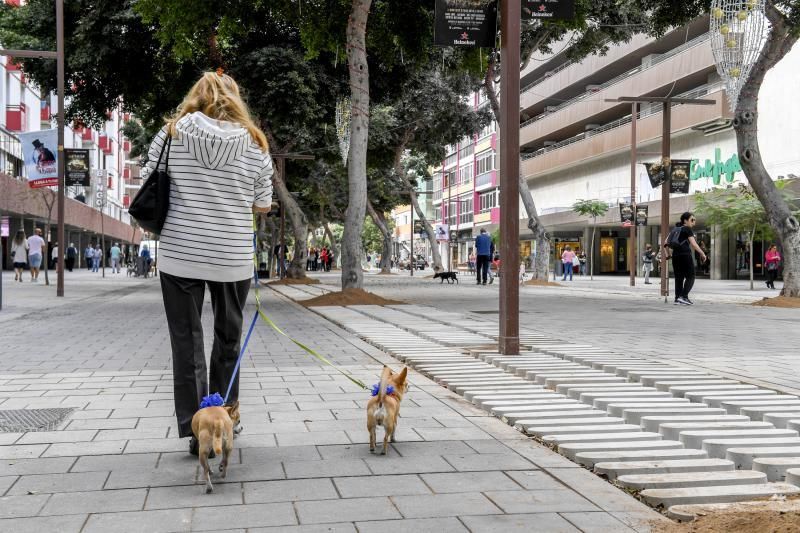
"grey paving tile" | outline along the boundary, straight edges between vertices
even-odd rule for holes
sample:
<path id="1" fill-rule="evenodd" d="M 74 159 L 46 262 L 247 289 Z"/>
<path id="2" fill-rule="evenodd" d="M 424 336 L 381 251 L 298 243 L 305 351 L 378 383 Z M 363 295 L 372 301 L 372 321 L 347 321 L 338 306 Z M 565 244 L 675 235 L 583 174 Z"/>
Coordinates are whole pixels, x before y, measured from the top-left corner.
<path id="1" fill-rule="evenodd" d="M 506 513 L 510 514 L 525 513 L 554 512 L 570 512 L 599 511 L 597 507 L 574 491 L 566 489 L 556 490 L 514 491 L 494 491 L 485 493 L 489 498 Z"/>
<path id="2" fill-rule="evenodd" d="M 49 446 L 45 444 L 40 444 L 38 445 L 12 445 L 0 447 L 0 460 L 11 459 L 18 459 L 39 457 Z"/>
<path id="3" fill-rule="evenodd" d="M 659 513 L 651 510 L 637 512 L 615 512 L 609 513 L 614 517 L 636 531 L 643 533 L 651 533 L 654 524 L 658 524 L 666 526 L 673 524 L 673 522 Z"/>
<path id="4" fill-rule="evenodd" d="M 4 495 L 9 488 L 16 482 L 19 476 L 13 475 L 15 476 L 0 476 L 0 496 Z"/>
<path id="5" fill-rule="evenodd" d="M 212 474 L 212 482 L 214 486 L 213 495 L 206 494 L 205 485 L 202 479 L 195 485 L 187 486 L 154 487 L 150 489 L 145 510 L 166 509 L 185 507 L 200 507 L 216 505 L 234 505 L 243 503 L 241 483 L 227 482 Z"/>
<path id="6" fill-rule="evenodd" d="M 493 437 L 484 431 L 474 427 L 461 427 L 457 428 L 420 428 L 415 431 L 426 441 L 457 440 L 467 440 L 492 439 Z"/>
<path id="7" fill-rule="evenodd" d="M 137 426 L 139 418 L 117 419 L 110 419 L 103 418 L 99 419 L 72 419 L 67 427 L 70 430 L 96 430 L 119 429 L 131 429 Z"/>
<path id="8" fill-rule="evenodd" d="M 417 475 L 377 475 L 375 476 L 353 477 L 335 478 L 334 482 L 343 498 L 363 497 L 430 494 L 431 492 Z"/>
<path id="9" fill-rule="evenodd" d="M 244 503 L 248 504 L 255 503 L 289 502 L 304 500 L 338 499 L 339 497 L 331 480 L 326 478 L 314 478 L 310 479 L 284 480 L 245 483 L 243 488 L 244 496 Z"/>
<path id="10" fill-rule="evenodd" d="M 376 498 L 357 498 L 333 500 L 307 501 L 296 502 L 295 507 L 301 524 L 325 523 L 330 522 L 346 522 L 395 519 L 401 517 L 397 510 L 388 498 L 374 497 Z"/>
<path id="11" fill-rule="evenodd" d="M 322 458 L 316 446 L 292 446 L 294 447 L 247 448 L 241 449 L 242 464 L 257 463 L 262 463 L 278 461 L 300 461 L 317 460 Z"/>
<path id="12" fill-rule="evenodd" d="M 101 490 L 108 476 L 108 472 L 85 472 L 80 473 L 42 474 L 22 476 L 9 491 L 9 495 L 22 495 L 30 492 L 37 493 L 75 492 L 84 491 Z"/>
<path id="13" fill-rule="evenodd" d="M 401 456 L 416 457 L 427 455 L 432 455 L 439 456 L 449 454 L 465 454 L 476 453 L 475 449 L 471 447 L 465 442 L 457 440 L 451 441 L 421 442 L 399 442 L 391 445 Z"/>
<path id="14" fill-rule="evenodd" d="M 555 513 L 542 512 L 534 514 L 515 514 L 499 516 L 467 516 L 460 518 L 472 533 L 493 533 L 497 532 L 510 533 L 526 533 L 538 531 L 550 533 L 580 533 L 581 530 L 575 527 L 562 517 Z"/>
<path id="15" fill-rule="evenodd" d="M 426 532 L 449 533 L 463 533 L 468 531 L 458 519 L 446 517 L 447 518 L 411 519 L 384 521 L 358 522 L 356 523 L 359 533 L 386 533 L 390 531 L 392 533 L 421 533 Z"/>
<path id="16" fill-rule="evenodd" d="M 343 444 L 350 444 L 351 442 L 347 435 L 344 431 L 330 431 L 326 432 L 314 432 L 292 433 L 280 433 L 276 435 L 277 442 L 279 447 L 307 445 L 320 445 Z"/>
<path id="17" fill-rule="evenodd" d="M 329 524 L 308 525 L 290 526 L 285 526 L 261 528 L 249 528 L 246 533 L 357 533 L 355 526 L 349 523 L 333 523 Z"/>
<path id="18" fill-rule="evenodd" d="M 372 472 L 377 475 L 398 474 L 426 473 L 435 472 L 449 472 L 454 471 L 454 468 L 442 458 L 437 456 L 401 457 L 385 456 L 375 455 L 364 459 Z"/>
<path id="19" fill-rule="evenodd" d="M 12 518 L 36 516 L 49 498 L 50 494 L 38 494 L 30 495 L 26 494 L 24 495 L 16 495 L 0 497 L 0 519 L 5 518 Z"/>
<path id="20" fill-rule="evenodd" d="M 602 509 L 606 511 L 633 512 L 643 511 L 648 509 L 645 505 L 623 491 L 618 489 L 585 469 L 577 470 L 571 469 L 548 469 L 547 472 L 575 490 L 579 490 L 582 495 Z"/>
<path id="21" fill-rule="evenodd" d="M 580 485 L 567 487 L 560 481 L 544 471 L 507 471 L 506 474 L 520 485 L 527 490 L 542 490 L 557 489 L 572 488 L 576 490 L 580 490 Z"/>
<path id="22" fill-rule="evenodd" d="M 513 454 L 470 454 L 466 455 L 445 455 L 442 457 L 458 471 L 476 471 L 499 470 L 512 470 L 529 469 L 534 468 L 533 464 L 519 455 Z"/>
<path id="23" fill-rule="evenodd" d="M 519 490 L 519 486 L 511 479 L 502 472 L 484 471 L 486 472 L 467 472 L 451 473 L 421 474 L 420 476 L 433 491 L 438 494 L 466 492 L 481 492 L 497 490 Z"/>
<path id="24" fill-rule="evenodd" d="M 501 510 L 482 494 L 475 492 L 469 493 L 443 494 L 412 496 L 396 496 L 391 499 L 405 518 L 425 518 L 470 515 L 483 515 L 502 514 Z"/>
<path id="25" fill-rule="evenodd" d="M 214 507 L 205 507 L 194 510 L 192 529 L 196 531 L 217 531 L 227 528 L 247 528 L 273 526 L 288 526 L 297 524 L 297 518 L 291 503 L 269 503 L 265 504 L 256 504 Z"/>
<path id="26" fill-rule="evenodd" d="M 104 490 L 81 492 L 69 492 L 53 494 L 44 507 L 40 514 L 44 516 L 51 515 L 64 515 L 101 513 L 142 510 L 147 493 L 147 489 Z"/>
<path id="27" fill-rule="evenodd" d="M 172 509 L 168 510 L 124 512 L 104 513 L 91 515 L 81 533 L 107 533 L 112 531 L 116 533 L 143 533 L 166 532 L 181 532 L 190 531 L 192 520 L 192 509 Z"/>
<path id="28" fill-rule="evenodd" d="M 70 471 L 73 472 L 105 471 L 118 470 L 151 470 L 155 468 L 159 458 L 159 454 L 138 454 L 108 455 L 90 456 L 78 457 Z"/>
<path id="29" fill-rule="evenodd" d="M 129 441 L 106 441 L 102 442 L 64 443 L 51 444 L 44 453 L 43 457 L 71 457 L 91 455 L 98 455 L 121 454 Z"/>
<path id="30" fill-rule="evenodd" d="M 188 468 L 173 467 L 148 470 L 112 470 L 105 485 L 105 489 L 139 488 L 144 487 L 178 486 L 181 485 L 194 485 L 197 480 L 197 472 L 198 468 L 196 464 Z"/>
<path id="31" fill-rule="evenodd" d="M 79 533 L 87 519 L 87 515 L 70 515 L 68 516 L 36 517 L 4 519 L 0 520 L 0 531 L 18 533 Z"/>
<path id="32" fill-rule="evenodd" d="M 609 513 L 603 512 L 584 512 L 582 513 L 560 513 L 562 517 L 585 533 L 631 533 L 635 531 Z"/>
<path id="33" fill-rule="evenodd" d="M 313 478 L 343 476 L 357 476 L 368 475 L 370 472 L 365 462 L 359 459 L 333 459 L 329 460 L 309 461 L 288 461 L 284 462 L 284 468 L 286 473 L 286 477 L 290 479 L 303 478 Z"/>

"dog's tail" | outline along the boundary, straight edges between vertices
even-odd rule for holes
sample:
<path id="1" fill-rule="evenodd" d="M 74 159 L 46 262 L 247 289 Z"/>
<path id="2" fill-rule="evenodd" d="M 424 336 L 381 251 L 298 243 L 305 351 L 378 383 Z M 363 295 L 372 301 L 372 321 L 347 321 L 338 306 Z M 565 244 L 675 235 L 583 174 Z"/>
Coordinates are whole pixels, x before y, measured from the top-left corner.
<path id="1" fill-rule="evenodd" d="M 212 438 L 212 447 L 216 455 L 220 456 L 222 452 L 222 437 L 224 429 L 224 425 L 222 420 L 217 420 L 214 422 L 214 426 Z"/>

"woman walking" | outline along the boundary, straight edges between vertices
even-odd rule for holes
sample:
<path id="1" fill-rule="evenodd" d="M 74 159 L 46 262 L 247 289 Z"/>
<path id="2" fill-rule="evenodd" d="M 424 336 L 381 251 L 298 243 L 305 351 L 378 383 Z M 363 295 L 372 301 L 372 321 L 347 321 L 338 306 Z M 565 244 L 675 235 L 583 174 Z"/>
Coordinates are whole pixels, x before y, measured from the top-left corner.
<path id="1" fill-rule="evenodd" d="M 227 75 L 207 71 L 196 83 L 150 146 L 148 167 L 151 171 L 166 143 L 164 156 L 171 179 L 169 210 L 161 234 L 158 263 L 173 357 L 174 398 L 179 437 L 191 437 L 189 451 L 196 456 L 198 444 L 192 434 L 191 421 L 203 398 L 210 393 L 226 393 L 239 354 L 243 311 L 253 275 L 253 211 L 268 212 L 272 201 L 272 164 L 265 135 L 255 124 L 234 80 Z M 201 317 L 206 286 L 209 290 L 214 318 L 214 339 L 208 372 L 204 353 Z M 228 402 L 238 401 L 238 374 L 233 381 Z"/>
<path id="2" fill-rule="evenodd" d="M 11 253 L 12 260 L 15 273 L 15 281 L 23 282 L 22 278 L 24 270 L 27 265 L 27 253 L 29 248 L 24 230 L 18 230 L 12 242 L 10 254 Z"/>
<path id="3" fill-rule="evenodd" d="M 776 244 L 772 244 L 765 255 L 765 261 L 768 279 L 767 278 L 766 284 L 768 288 L 775 289 L 774 283 L 777 277 L 782 258 Z"/>
<path id="4" fill-rule="evenodd" d="M 706 262 L 707 256 L 697 243 L 692 229 L 696 223 L 696 218 L 692 212 L 684 212 L 681 216 L 680 220 L 670 232 L 664 245 L 669 258 L 671 254 L 675 279 L 675 305 L 694 305 L 689 298 L 689 294 L 694 284 L 695 278 L 695 265 L 692 256 L 692 249 L 700 255 L 701 264 Z"/>
<path id="5" fill-rule="evenodd" d="M 573 263 L 576 256 L 575 252 L 573 252 L 570 246 L 565 246 L 564 250 L 561 257 L 563 270 L 563 276 L 562 281 L 566 281 L 567 276 L 568 274 L 571 282 L 573 278 Z"/>

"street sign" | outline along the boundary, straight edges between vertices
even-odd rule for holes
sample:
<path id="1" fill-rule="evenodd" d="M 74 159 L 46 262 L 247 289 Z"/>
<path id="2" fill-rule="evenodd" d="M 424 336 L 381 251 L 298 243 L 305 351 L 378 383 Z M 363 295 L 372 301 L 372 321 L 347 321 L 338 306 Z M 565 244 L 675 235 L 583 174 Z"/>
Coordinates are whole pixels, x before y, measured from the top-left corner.
<path id="1" fill-rule="evenodd" d="M 497 2 L 493 0 L 435 0 L 435 9 L 434 45 L 439 46 L 468 47 L 487 47 L 492 48 L 496 46 L 497 12 Z"/>

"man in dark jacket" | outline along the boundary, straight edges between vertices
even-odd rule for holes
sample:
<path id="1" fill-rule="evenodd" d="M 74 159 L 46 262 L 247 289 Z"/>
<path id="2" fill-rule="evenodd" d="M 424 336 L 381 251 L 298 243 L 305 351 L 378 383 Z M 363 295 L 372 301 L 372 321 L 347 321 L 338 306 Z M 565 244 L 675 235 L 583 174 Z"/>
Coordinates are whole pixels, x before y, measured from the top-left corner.
<path id="1" fill-rule="evenodd" d="M 487 281 L 489 266 L 493 253 L 494 245 L 489 235 L 487 234 L 486 229 L 481 229 L 480 234 L 476 239 L 476 264 L 477 284 L 487 285 Z"/>

